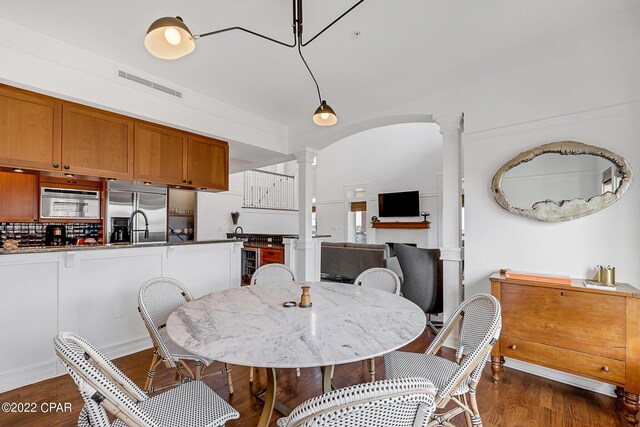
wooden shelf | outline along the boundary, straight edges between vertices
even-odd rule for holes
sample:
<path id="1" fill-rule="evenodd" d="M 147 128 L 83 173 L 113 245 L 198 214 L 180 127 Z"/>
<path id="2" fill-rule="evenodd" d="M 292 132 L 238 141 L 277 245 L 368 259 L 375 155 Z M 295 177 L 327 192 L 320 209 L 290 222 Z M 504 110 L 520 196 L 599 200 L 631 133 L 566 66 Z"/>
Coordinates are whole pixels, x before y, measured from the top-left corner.
<path id="1" fill-rule="evenodd" d="M 421 221 L 419 222 L 375 222 L 371 223 L 372 228 L 387 229 L 430 229 L 430 221 Z"/>

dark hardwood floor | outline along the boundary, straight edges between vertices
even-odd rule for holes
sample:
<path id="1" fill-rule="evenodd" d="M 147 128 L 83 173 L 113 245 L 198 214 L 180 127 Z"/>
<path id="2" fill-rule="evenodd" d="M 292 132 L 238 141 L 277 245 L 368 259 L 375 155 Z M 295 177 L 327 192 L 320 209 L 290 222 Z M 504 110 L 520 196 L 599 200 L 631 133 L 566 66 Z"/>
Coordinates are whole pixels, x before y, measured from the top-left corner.
<path id="1" fill-rule="evenodd" d="M 490 370 L 487 366 L 483 380 L 480 384 L 478 392 L 479 404 L 485 426 L 515 427 L 524 426 L 624 426 L 624 413 L 615 408 L 615 399 L 506 368 L 501 383 L 494 385 L 489 378 Z M 82 402 L 75 385 L 66 375 L 0 394 L 0 402 L 35 402 L 38 409 L 36 413 L 0 413 L 0 426 L 73 426 L 77 424 L 77 416 L 82 407 Z M 248 368 L 233 366 L 235 394 L 229 397 L 224 375 L 211 376 L 204 381 L 241 413 L 241 419 L 227 423 L 229 427 L 256 426 L 263 405 L 252 394 L 266 383 L 265 371 L 260 369 L 252 388 L 248 381 Z M 319 369 L 302 369 L 301 377 L 296 379 L 295 370 L 283 370 L 280 378 L 278 398 L 291 407 L 321 393 L 321 374 Z M 115 360 L 116 364 L 139 385 L 143 386 L 152 352 L 148 350 Z M 365 361 L 336 367 L 334 379 L 337 388 L 363 382 L 369 377 Z M 72 413 L 44 413 L 40 411 L 41 403 L 71 403 Z M 404 348 L 408 351 L 424 351 L 433 337 L 426 331 L 421 337 Z M 156 379 L 158 383 L 172 380 L 173 374 L 169 369 L 160 368 Z M 378 378 L 383 377 L 383 359 L 377 358 Z M 215 363 L 208 371 L 221 368 L 221 363 Z M 463 426 L 465 421 L 460 416 L 456 425 Z M 276 412 L 271 424 L 275 427 L 278 416 Z"/>

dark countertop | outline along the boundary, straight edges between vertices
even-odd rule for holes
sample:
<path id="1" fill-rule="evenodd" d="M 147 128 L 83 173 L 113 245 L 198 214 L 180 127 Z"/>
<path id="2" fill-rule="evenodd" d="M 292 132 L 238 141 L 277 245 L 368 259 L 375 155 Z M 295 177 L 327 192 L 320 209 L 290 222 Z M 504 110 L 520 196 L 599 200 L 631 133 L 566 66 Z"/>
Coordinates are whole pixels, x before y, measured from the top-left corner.
<path id="1" fill-rule="evenodd" d="M 260 243 L 254 242 L 244 242 L 244 247 L 247 248 L 259 248 L 278 249 L 282 250 L 284 249 L 284 245 L 278 244 Z"/>
<path id="2" fill-rule="evenodd" d="M 141 248 L 149 247 L 178 246 L 204 244 L 230 243 L 233 242 L 243 242 L 239 239 L 220 239 L 218 240 L 191 241 L 171 242 L 163 242 L 139 244 L 117 244 L 95 245 L 86 245 L 55 247 L 27 247 L 14 250 L 8 250 L 0 249 L 0 255 L 21 254 L 39 253 L 60 252 L 79 251 L 105 249 Z"/>

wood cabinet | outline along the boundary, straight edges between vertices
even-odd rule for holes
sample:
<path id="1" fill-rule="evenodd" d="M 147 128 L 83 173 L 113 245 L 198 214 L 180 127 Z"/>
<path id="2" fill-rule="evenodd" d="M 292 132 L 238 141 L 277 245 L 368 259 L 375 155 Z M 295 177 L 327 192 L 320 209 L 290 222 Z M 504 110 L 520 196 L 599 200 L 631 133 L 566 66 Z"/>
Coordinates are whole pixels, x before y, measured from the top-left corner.
<path id="1" fill-rule="evenodd" d="M 63 172 L 99 177 L 133 179 L 134 119 L 93 108 L 67 103 L 63 106 L 62 160 Z"/>
<path id="2" fill-rule="evenodd" d="M 500 381 L 502 374 L 503 357 L 508 357 L 605 382 L 617 386 L 616 393 L 627 410 L 626 420 L 629 426 L 637 424 L 638 397 L 640 387 L 640 291 L 632 286 L 618 283 L 617 290 L 606 290 L 585 288 L 581 280 L 574 280 L 572 285 L 562 285 L 508 278 L 496 274 L 491 277 L 492 294 L 501 301 L 503 327 L 499 343 L 492 349 L 492 366 L 494 382 Z"/>
<path id="3" fill-rule="evenodd" d="M 61 125 L 62 103 L 52 98 L 6 86 L 0 84 L 0 166 L 25 168 L 48 171 L 61 170 Z"/>
<path id="4" fill-rule="evenodd" d="M 260 248 L 260 266 L 273 263 L 277 263 L 284 264 L 284 250 L 277 248 Z"/>
<path id="5" fill-rule="evenodd" d="M 135 126 L 134 171 L 134 178 L 139 180 L 180 185 L 185 184 L 187 179 L 186 168 L 186 151 L 187 133 L 160 126 L 137 122 Z"/>
<path id="6" fill-rule="evenodd" d="M 228 190 L 228 143 L 159 125 L 141 121 L 125 116 L 0 84 L 0 167 L 19 168 L 42 171 L 54 171 L 89 177 L 131 179 L 210 190 Z"/>
<path id="7" fill-rule="evenodd" d="M 187 143 L 187 181 L 188 185 L 199 188 L 224 190 L 228 190 L 228 143 L 212 139 L 194 135 L 189 135 Z"/>
<path id="8" fill-rule="evenodd" d="M 30 222 L 37 221 L 38 217 L 38 177 L 34 175 L 20 173 L 0 172 L 0 222 Z"/>

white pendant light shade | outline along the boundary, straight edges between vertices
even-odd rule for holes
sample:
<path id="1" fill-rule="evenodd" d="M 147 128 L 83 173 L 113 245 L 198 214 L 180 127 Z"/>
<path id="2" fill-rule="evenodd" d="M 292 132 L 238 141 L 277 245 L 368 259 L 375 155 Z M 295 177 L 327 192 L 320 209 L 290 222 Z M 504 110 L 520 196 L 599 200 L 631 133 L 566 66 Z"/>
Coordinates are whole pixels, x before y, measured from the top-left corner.
<path id="1" fill-rule="evenodd" d="M 163 17 L 152 23 L 147 32 L 144 42 L 147 49 L 151 54 L 160 59 L 171 60 L 180 58 L 192 52 L 195 48 L 195 41 L 192 34 L 180 17 Z"/>
<path id="2" fill-rule="evenodd" d="M 316 125 L 321 126 L 331 126 L 337 124 L 337 117 L 333 109 L 323 100 L 320 105 L 315 112 L 313 117 L 313 121 Z"/>

